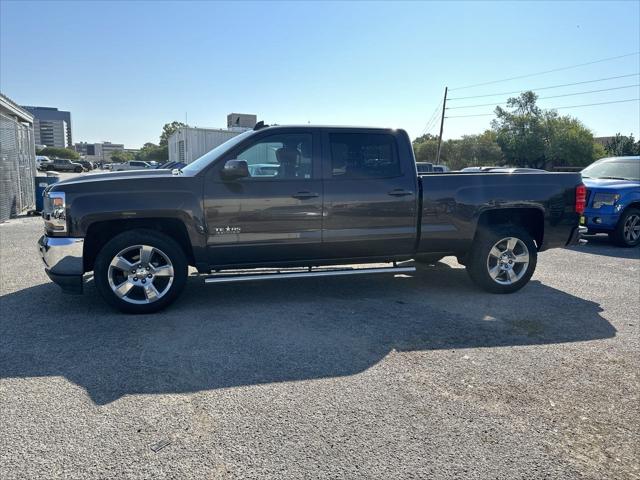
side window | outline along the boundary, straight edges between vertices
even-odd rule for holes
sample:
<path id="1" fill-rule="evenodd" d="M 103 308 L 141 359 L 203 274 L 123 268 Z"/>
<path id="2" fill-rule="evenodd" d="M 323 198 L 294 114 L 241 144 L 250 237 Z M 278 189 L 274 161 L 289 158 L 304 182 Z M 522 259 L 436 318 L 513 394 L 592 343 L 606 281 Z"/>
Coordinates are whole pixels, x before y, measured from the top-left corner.
<path id="1" fill-rule="evenodd" d="M 395 138 L 390 134 L 342 133 L 330 134 L 332 174 L 333 178 L 383 178 L 401 176 L 401 171 L 399 160 L 395 146 Z"/>
<path id="2" fill-rule="evenodd" d="M 312 134 L 283 134 L 266 137 L 236 155 L 237 160 L 246 160 L 249 168 L 250 178 L 261 179 L 312 179 Z"/>

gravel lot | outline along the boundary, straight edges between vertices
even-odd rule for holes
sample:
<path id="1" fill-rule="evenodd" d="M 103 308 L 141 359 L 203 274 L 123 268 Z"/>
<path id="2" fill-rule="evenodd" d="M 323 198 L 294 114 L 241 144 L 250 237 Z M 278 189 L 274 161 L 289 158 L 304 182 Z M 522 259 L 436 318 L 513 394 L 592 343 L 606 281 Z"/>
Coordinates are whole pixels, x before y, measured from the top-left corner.
<path id="1" fill-rule="evenodd" d="M 0 339 L 0 478 L 382 478 L 640 479 L 640 344 L 640 250 L 618 249 L 596 240 L 581 249 L 548 251 L 540 255 L 537 273 L 529 285 L 514 295 L 496 296 L 478 291 L 452 257 L 409 276 L 348 277 L 207 286 L 193 277 L 181 299 L 170 309 L 157 315 L 131 317 L 115 313 L 105 306 L 90 282 L 83 296 L 66 296 L 46 278 L 34 244 L 42 229 L 40 218 L 20 218 L 0 225 L 1 256 Z"/>

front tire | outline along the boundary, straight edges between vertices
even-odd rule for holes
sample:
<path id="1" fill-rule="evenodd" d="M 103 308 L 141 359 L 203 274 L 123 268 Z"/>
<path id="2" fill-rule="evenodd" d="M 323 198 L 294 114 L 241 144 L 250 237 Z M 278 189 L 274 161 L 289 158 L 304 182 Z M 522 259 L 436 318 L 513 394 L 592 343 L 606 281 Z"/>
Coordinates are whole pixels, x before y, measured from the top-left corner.
<path id="1" fill-rule="evenodd" d="M 615 230 L 611 235 L 611 240 L 618 246 L 630 248 L 640 245 L 640 210 L 636 208 L 627 208 L 619 220 Z"/>
<path id="2" fill-rule="evenodd" d="M 83 168 L 81 167 L 76 167 L 75 169 L 74 167 L 74 172 L 77 173 L 81 173 L 83 172 Z"/>
<path id="3" fill-rule="evenodd" d="M 527 284 L 534 272 L 537 262 L 537 248 L 530 234 L 522 228 L 517 226 L 503 226 L 480 231 L 475 239 L 473 247 L 467 259 L 466 271 L 476 284 L 485 290 L 492 293 L 511 293 L 517 291 Z"/>
<path id="4" fill-rule="evenodd" d="M 120 234 L 112 239 L 101 249 L 96 258 L 94 268 L 94 280 L 99 293 L 110 305 L 123 312 L 136 314 L 156 312 L 168 306 L 178 297 L 187 282 L 188 266 L 186 256 L 181 247 L 171 238 L 156 231 L 139 229 Z"/>

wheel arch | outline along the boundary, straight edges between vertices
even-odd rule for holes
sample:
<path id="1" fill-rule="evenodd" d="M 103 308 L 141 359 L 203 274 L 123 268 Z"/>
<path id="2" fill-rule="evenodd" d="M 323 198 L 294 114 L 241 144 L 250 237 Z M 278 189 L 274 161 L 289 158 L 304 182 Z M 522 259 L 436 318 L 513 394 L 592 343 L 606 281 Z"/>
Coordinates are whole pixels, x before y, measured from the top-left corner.
<path id="1" fill-rule="evenodd" d="M 88 227 L 84 242 L 83 256 L 84 270 L 89 271 L 93 270 L 96 257 L 98 253 L 106 243 L 117 235 L 121 233 L 135 229 L 143 229 L 155 231 L 162 233 L 168 236 L 178 243 L 184 252 L 189 265 L 195 265 L 195 259 L 193 249 L 189 237 L 186 226 L 181 220 L 173 218 L 142 218 L 140 219 L 116 219 L 94 222 Z"/>
<path id="2" fill-rule="evenodd" d="M 535 242 L 537 249 L 540 250 L 543 244 L 544 238 L 544 212 L 541 208 L 533 207 L 512 207 L 508 208 L 502 208 L 488 209 L 481 212 L 478 218 L 475 238 L 482 229 L 500 226 L 515 225 L 519 226 L 526 230 L 531 236 Z"/>

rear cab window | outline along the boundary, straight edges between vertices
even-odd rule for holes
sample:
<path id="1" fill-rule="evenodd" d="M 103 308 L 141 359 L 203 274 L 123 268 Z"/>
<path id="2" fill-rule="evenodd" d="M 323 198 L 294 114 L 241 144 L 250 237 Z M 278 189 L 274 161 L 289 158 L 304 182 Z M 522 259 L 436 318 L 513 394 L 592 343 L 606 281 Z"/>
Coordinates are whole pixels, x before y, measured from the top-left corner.
<path id="1" fill-rule="evenodd" d="M 393 135 L 385 133 L 330 133 L 329 138 L 331 161 L 331 179 L 379 178 L 391 178 L 401 176 L 402 171 L 396 145 L 396 140 Z"/>

